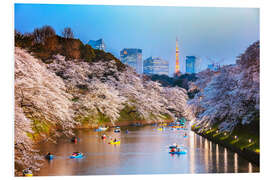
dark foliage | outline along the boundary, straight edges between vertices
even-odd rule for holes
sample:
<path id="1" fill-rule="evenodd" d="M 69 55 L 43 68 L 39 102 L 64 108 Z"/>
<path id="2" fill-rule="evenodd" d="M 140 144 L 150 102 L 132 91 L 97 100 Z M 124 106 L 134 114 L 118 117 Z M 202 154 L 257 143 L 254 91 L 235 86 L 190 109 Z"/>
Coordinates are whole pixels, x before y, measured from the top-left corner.
<path id="1" fill-rule="evenodd" d="M 189 84 L 187 83 L 196 81 L 197 77 L 196 78 L 196 74 L 184 74 L 179 77 L 177 77 L 174 79 L 173 86 L 178 86 L 183 88 L 187 90 L 189 89 Z"/>
<path id="2" fill-rule="evenodd" d="M 34 36 L 33 38 L 32 34 L 26 33 L 27 34 L 22 34 L 19 32 L 15 30 L 15 46 L 24 48 L 24 49 L 28 48 L 32 46 L 34 41 Z"/>
<path id="3" fill-rule="evenodd" d="M 81 55 L 80 53 L 81 59 L 84 59 L 85 61 L 90 62 L 94 60 L 96 56 L 95 53 L 94 49 L 89 45 L 87 44 L 85 45 L 81 44 L 80 49 Z"/>
<path id="4" fill-rule="evenodd" d="M 162 86 L 166 87 L 170 87 L 174 85 L 174 78 L 172 78 L 166 75 L 157 75 L 155 74 L 150 76 L 151 80 L 156 81 L 157 81 L 162 84 Z"/>
<path id="5" fill-rule="evenodd" d="M 78 39 L 71 38 L 73 37 L 73 33 L 71 29 L 64 29 L 63 33 L 63 37 L 56 35 L 54 29 L 47 25 L 40 28 L 36 28 L 33 33 L 23 34 L 15 30 L 15 46 L 20 47 L 27 50 L 33 54 L 37 58 L 41 59 L 45 63 L 51 63 L 54 55 L 59 54 L 65 56 L 66 60 L 72 60 L 76 59 L 88 62 L 108 61 L 115 60 L 118 71 L 123 71 L 127 68 L 124 64 L 110 53 L 107 53 L 101 50 L 94 49 L 88 44 L 85 45 Z"/>
<path id="6" fill-rule="evenodd" d="M 168 87 L 172 87 L 177 86 L 184 88 L 187 90 L 189 89 L 189 82 L 193 82 L 197 80 L 196 74 L 184 74 L 180 76 L 175 76 L 174 78 L 164 75 L 152 75 L 150 76 L 151 80 L 156 81 L 157 81 L 162 84 L 162 86 Z"/>

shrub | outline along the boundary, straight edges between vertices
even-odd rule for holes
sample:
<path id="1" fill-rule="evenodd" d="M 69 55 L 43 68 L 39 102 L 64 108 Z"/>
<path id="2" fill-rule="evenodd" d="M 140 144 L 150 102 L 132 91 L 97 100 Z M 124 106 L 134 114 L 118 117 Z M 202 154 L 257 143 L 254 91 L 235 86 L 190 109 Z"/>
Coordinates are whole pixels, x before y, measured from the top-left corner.
<path id="1" fill-rule="evenodd" d="M 15 46 L 17 47 L 28 48 L 32 46 L 34 41 L 33 35 L 28 33 L 24 34 L 22 34 L 19 32 L 15 30 Z"/>
<path id="2" fill-rule="evenodd" d="M 88 44 L 84 45 L 82 44 L 80 47 L 80 58 L 85 60 L 87 62 L 91 62 L 96 56 L 94 51 L 92 47 L 89 45 Z"/>

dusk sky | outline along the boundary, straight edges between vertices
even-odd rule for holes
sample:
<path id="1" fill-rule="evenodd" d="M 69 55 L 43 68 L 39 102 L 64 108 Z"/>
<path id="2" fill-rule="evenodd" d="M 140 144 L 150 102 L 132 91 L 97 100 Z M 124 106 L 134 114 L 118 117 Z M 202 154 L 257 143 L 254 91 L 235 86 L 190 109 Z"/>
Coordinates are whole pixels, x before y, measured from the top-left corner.
<path id="1" fill-rule="evenodd" d="M 184 60 L 185 56 L 194 55 L 201 57 L 202 61 L 202 69 L 206 68 L 207 64 L 211 63 L 207 57 L 218 61 L 224 59 L 223 64 L 234 64 L 237 56 L 244 52 L 248 46 L 259 39 L 259 9 L 255 8 L 207 8 L 201 7 L 197 8 L 193 7 L 167 7 L 127 6 L 80 5 L 54 5 L 24 4 L 15 4 L 15 29 L 22 33 L 31 32 L 36 28 L 45 25 L 51 25 L 59 36 L 64 27 L 70 27 L 74 30 L 75 37 L 86 43 L 90 40 L 95 40 L 103 38 L 108 48 L 119 54 L 123 48 L 139 48 L 143 50 L 143 60 L 151 56 L 160 57 L 170 62 L 170 74 L 172 74 L 175 66 L 175 41 L 177 36 L 179 40 L 180 58 L 180 71 L 185 72 L 185 64 Z"/>

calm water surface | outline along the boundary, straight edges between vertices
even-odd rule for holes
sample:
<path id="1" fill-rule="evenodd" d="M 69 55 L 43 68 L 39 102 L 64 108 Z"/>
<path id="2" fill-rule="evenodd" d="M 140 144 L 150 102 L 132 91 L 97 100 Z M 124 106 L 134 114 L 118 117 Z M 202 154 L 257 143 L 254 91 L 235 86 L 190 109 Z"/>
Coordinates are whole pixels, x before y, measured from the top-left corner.
<path id="1" fill-rule="evenodd" d="M 67 139 L 60 139 L 57 144 L 45 144 L 41 145 L 41 151 L 45 154 L 48 152 L 54 153 L 55 157 L 52 161 L 46 161 L 40 171 L 37 175 L 41 176 L 78 175 L 109 175 L 132 174 L 163 174 L 196 173 L 239 173 L 243 172 L 248 173 L 260 171 L 258 167 L 225 148 L 213 143 L 189 130 L 172 130 L 168 127 L 163 131 L 158 131 L 156 126 L 142 126 L 144 127 L 123 127 L 121 133 L 115 133 L 111 130 L 105 132 L 106 136 L 121 138 L 121 145 L 112 145 L 108 144 L 109 139 L 103 141 L 100 137 L 104 132 L 94 132 L 94 129 L 80 130 L 76 132 L 80 140 L 77 144 L 72 143 Z M 187 155 L 170 155 L 168 146 L 174 143 L 182 144 L 187 147 L 188 151 Z M 86 156 L 82 159 L 68 159 L 73 151 L 80 151 Z M 186 139 L 183 136 L 185 132 L 189 135 Z M 124 130 L 128 128 L 129 132 L 127 135 Z"/>

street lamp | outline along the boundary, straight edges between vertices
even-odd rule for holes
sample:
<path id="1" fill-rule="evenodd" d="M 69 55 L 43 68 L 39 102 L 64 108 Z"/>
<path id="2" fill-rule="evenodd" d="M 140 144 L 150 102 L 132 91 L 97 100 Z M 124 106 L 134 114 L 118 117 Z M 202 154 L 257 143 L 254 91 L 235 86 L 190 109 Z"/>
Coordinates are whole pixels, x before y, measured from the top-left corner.
<path id="1" fill-rule="evenodd" d="M 253 141 L 250 139 L 247 141 L 250 143 Z"/>
<path id="2" fill-rule="evenodd" d="M 239 137 L 235 136 L 234 139 L 237 139 Z"/>

